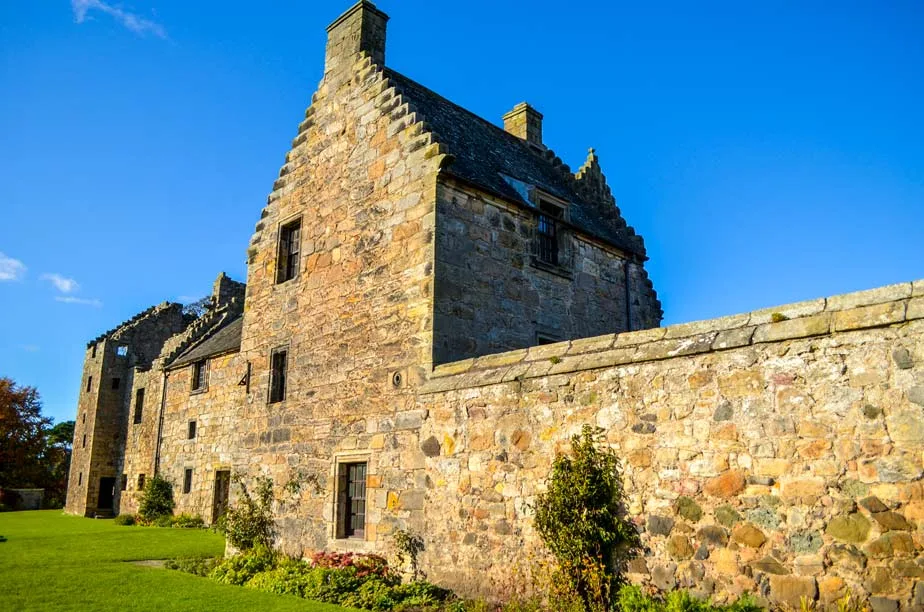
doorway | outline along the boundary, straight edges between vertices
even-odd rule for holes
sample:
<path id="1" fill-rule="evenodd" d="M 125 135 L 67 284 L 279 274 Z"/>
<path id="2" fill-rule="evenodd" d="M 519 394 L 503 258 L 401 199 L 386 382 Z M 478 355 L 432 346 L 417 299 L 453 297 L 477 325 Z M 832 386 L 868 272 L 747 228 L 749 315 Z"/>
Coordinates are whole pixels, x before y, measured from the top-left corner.
<path id="1" fill-rule="evenodd" d="M 213 507 L 212 522 L 213 524 L 227 511 L 229 502 L 230 490 L 230 471 L 223 470 L 215 472 L 215 479 L 213 499 Z"/>
<path id="2" fill-rule="evenodd" d="M 116 481 L 115 477 L 101 477 L 99 481 L 99 489 L 97 505 L 97 512 L 113 512 Z"/>

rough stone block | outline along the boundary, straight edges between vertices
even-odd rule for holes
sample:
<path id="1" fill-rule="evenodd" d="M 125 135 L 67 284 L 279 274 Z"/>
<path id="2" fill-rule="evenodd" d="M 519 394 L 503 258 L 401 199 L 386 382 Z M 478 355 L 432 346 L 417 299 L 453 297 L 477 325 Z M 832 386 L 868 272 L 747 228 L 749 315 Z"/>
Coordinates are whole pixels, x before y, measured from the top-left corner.
<path id="1" fill-rule="evenodd" d="M 638 345 L 656 341 L 662 339 L 666 333 L 666 328 L 653 328 L 649 329 L 617 334 L 613 346 L 615 348 Z"/>
<path id="2" fill-rule="evenodd" d="M 907 282 L 851 293 L 834 296 L 827 299 L 826 310 L 831 311 L 844 310 L 910 298 L 912 294 L 912 283 Z"/>
<path id="3" fill-rule="evenodd" d="M 814 602 L 819 594 L 815 578 L 785 575 L 771 575 L 770 580 L 770 598 L 773 602 L 790 606 L 794 609 L 800 609 L 803 598 L 810 602 Z"/>
<path id="4" fill-rule="evenodd" d="M 605 350 L 611 348 L 616 338 L 615 334 L 573 340 L 567 354 L 574 354 Z"/>
<path id="5" fill-rule="evenodd" d="M 917 297 L 908 301 L 908 305 L 906 313 L 906 320 L 916 320 L 924 318 L 924 297 Z"/>
<path id="6" fill-rule="evenodd" d="M 715 350 L 729 349 L 747 345 L 751 343 L 756 327 L 757 326 L 747 326 L 742 328 L 723 330 L 718 333 L 712 347 Z"/>
<path id="7" fill-rule="evenodd" d="M 492 368 L 507 366 L 523 361 L 527 354 L 527 349 L 521 349 L 513 351 L 485 356 L 476 358 L 473 364 L 473 369 Z"/>
<path id="8" fill-rule="evenodd" d="M 757 310 L 750 313 L 749 321 L 749 325 L 758 325 L 770 323 L 774 320 L 774 315 L 781 315 L 790 320 L 798 318 L 809 317 L 824 312 L 826 303 L 824 298 L 811 300 Z"/>
<path id="9" fill-rule="evenodd" d="M 794 339 L 828 334 L 831 326 L 831 318 L 829 314 L 824 313 L 811 316 L 768 323 L 758 326 L 754 333 L 752 341 L 755 343 L 774 342 L 790 339 Z"/>
<path id="10" fill-rule="evenodd" d="M 673 325 L 666 328 L 664 339 L 679 338 L 726 330 L 730 330 L 742 327 L 748 324 L 750 314 L 739 314 L 713 319 L 692 322 Z"/>
<path id="11" fill-rule="evenodd" d="M 881 326 L 901 322 L 905 319 L 906 303 L 902 302 L 892 302 L 856 308 L 834 312 L 834 331 L 843 331 Z"/>

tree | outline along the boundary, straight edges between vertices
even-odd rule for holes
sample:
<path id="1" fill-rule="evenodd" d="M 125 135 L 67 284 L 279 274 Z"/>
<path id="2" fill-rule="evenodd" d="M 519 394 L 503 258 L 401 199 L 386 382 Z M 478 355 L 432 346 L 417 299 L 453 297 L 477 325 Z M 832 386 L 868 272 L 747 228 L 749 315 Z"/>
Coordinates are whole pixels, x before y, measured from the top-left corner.
<path id="1" fill-rule="evenodd" d="M 2 377 L 0 381 L 0 488 L 44 487 L 48 481 L 48 467 L 45 462 L 47 445 L 47 430 L 52 420 L 41 415 L 41 401 L 36 388 L 25 386 L 19 388 L 11 378 Z"/>
<path id="2" fill-rule="evenodd" d="M 75 421 L 64 421 L 54 425 L 48 432 L 48 442 L 52 445 L 69 451 L 71 447 L 74 436 L 75 425 Z"/>

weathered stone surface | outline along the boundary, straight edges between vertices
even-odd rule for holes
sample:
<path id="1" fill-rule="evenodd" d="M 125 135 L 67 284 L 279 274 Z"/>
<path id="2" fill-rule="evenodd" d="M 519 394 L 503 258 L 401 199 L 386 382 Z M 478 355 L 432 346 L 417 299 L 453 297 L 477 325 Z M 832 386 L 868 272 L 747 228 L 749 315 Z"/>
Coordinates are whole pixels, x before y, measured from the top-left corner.
<path id="1" fill-rule="evenodd" d="M 677 585 L 676 576 L 677 565 L 673 563 L 654 566 L 651 570 L 651 581 L 655 587 L 663 591 L 669 591 L 674 589 Z"/>
<path id="2" fill-rule="evenodd" d="M 821 534 L 815 531 L 803 531 L 792 534 L 789 538 L 789 546 L 796 554 L 814 553 L 821 549 L 823 542 Z"/>
<path id="3" fill-rule="evenodd" d="M 726 421 L 732 418 L 734 412 L 732 407 L 729 402 L 725 401 L 720 404 L 716 409 L 713 416 L 713 421 Z"/>
<path id="4" fill-rule="evenodd" d="M 917 386 L 911 387 L 908 391 L 908 397 L 909 401 L 920 406 L 924 406 L 924 386 Z"/>
<path id="5" fill-rule="evenodd" d="M 916 548 L 912 537 L 907 533 L 899 531 L 895 531 L 886 533 L 866 545 L 864 549 L 865 553 L 870 557 L 878 559 L 885 559 L 897 556 L 906 556 L 914 554 Z"/>
<path id="6" fill-rule="evenodd" d="M 913 367 L 914 363 L 913 357 L 908 349 L 904 347 L 900 347 L 893 350 L 892 355 L 893 361 L 898 368 L 904 370 L 910 369 Z"/>
<path id="7" fill-rule="evenodd" d="M 875 596 L 869 598 L 869 603 L 871 612 L 898 612 L 899 608 L 899 602 L 893 599 Z"/>
<path id="8" fill-rule="evenodd" d="M 833 326 L 835 331 L 844 331 L 884 325 L 900 322 L 904 320 L 906 307 L 903 302 L 892 302 L 835 312 Z"/>
<path id="9" fill-rule="evenodd" d="M 799 609 L 803 598 L 811 602 L 816 600 L 818 593 L 816 581 L 814 577 L 803 577 L 787 575 L 771 575 L 770 580 L 770 599 L 777 604 L 784 604 Z"/>
<path id="10" fill-rule="evenodd" d="M 703 514 L 702 508 L 691 498 L 686 496 L 681 496 L 674 502 L 674 510 L 681 517 L 694 523 L 700 520 Z"/>
<path id="11" fill-rule="evenodd" d="M 766 537 L 762 531 L 755 526 L 748 523 L 744 523 L 736 526 L 732 531 L 732 540 L 740 544 L 753 548 L 758 548 L 766 542 Z"/>
<path id="12" fill-rule="evenodd" d="M 779 515 L 771 509 L 767 508 L 758 508 L 748 512 L 747 517 L 749 521 L 765 529 L 777 529 L 780 525 L 781 521 Z"/>
<path id="13" fill-rule="evenodd" d="M 773 342 L 828 334 L 831 328 L 831 317 L 827 312 L 813 316 L 780 321 L 758 326 L 754 333 L 753 342 L 758 343 Z"/>
<path id="14" fill-rule="evenodd" d="M 867 565 L 867 557 L 856 546 L 849 544 L 835 544 L 828 547 L 826 553 L 826 557 L 830 563 L 857 573 L 863 571 Z"/>
<path id="15" fill-rule="evenodd" d="M 667 551 L 671 558 L 677 561 L 687 560 L 693 556 L 694 550 L 690 541 L 689 538 L 683 535 L 676 535 L 669 538 L 667 545 Z"/>
<path id="16" fill-rule="evenodd" d="M 903 516 L 895 512 L 887 511 L 882 512 L 876 512 L 872 514 L 873 519 L 877 522 L 881 531 L 901 530 L 910 531 L 914 528 Z"/>
<path id="17" fill-rule="evenodd" d="M 891 576 L 891 572 L 886 567 L 870 567 L 865 578 L 864 585 L 869 592 L 876 594 L 885 594 L 890 593 L 893 589 L 893 582 Z"/>
<path id="18" fill-rule="evenodd" d="M 901 443 L 916 444 L 924 446 L 924 411 L 918 408 L 912 407 L 908 409 L 897 411 L 886 417 L 886 422 L 890 437 L 895 442 Z"/>
<path id="19" fill-rule="evenodd" d="M 725 529 L 721 527 L 713 525 L 708 525 L 698 529 L 696 536 L 698 540 L 710 546 L 723 546 L 727 544 L 728 540 L 728 535 Z"/>
<path id="20" fill-rule="evenodd" d="M 826 528 L 826 533 L 835 538 L 846 542 L 857 543 L 861 543 L 865 541 L 869 533 L 870 527 L 870 522 L 862 515 L 857 513 L 846 516 L 840 516 L 836 517 L 829 522 Z"/>
<path id="21" fill-rule="evenodd" d="M 647 522 L 647 530 L 652 535 L 656 535 L 665 536 L 669 535 L 674 525 L 674 521 L 672 518 L 655 515 L 649 515 Z"/>
<path id="22" fill-rule="evenodd" d="M 759 560 L 752 562 L 751 566 L 753 570 L 775 575 L 786 575 L 790 573 L 778 560 L 770 556 L 766 556 Z"/>
<path id="23" fill-rule="evenodd" d="M 421 449 L 427 457 L 434 457 L 439 456 L 441 449 L 440 442 L 433 436 L 429 436 L 421 445 Z"/>
<path id="24" fill-rule="evenodd" d="M 744 472 L 740 470 L 730 470 L 717 477 L 706 481 L 703 489 L 705 493 L 714 497 L 727 498 L 733 497 L 743 490 L 746 480 Z"/>
<path id="25" fill-rule="evenodd" d="M 716 508 L 715 513 L 716 520 L 722 525 L 726 527 L 732 527 L 743 519 L 741 516 L 731 505 L 723 505 Z"/>
<path id="26" fill-rule="evenodd" d="M 844 310 L 895 301 L 899 301 L 911 297 L 912 283 L 900 283 L 857 292 L 835 296 L 827 298 L 827 311 Z"/>
<path id="27" fill-rule="evenodd" d="M 871 513 L 876 513 L 888 511 L 888 507 L 877 497 L 871 496 L 863 499 L 859 500 L 858 504 Z"/>

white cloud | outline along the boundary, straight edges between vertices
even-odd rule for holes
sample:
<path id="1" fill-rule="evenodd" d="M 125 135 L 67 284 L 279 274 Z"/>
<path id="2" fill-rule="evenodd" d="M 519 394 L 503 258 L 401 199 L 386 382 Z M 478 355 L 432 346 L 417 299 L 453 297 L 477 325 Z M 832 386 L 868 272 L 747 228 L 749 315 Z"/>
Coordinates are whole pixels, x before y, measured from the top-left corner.
<path id="1" fill-rule="evenodd" d="M 0 251 L 0 281 L 11 281 L 20 280 L 24 275 L 27 267 L 19 260 L 7 256 Z"/>
<path id="2" fill-rule="evenodd" d="M 101 301 L 97 299 L 80 298 L 69 296 L 56 296 L 54 300 L 63 303 L 72 304 L 87 305 L 96 307 L 100 307 L 103 305 Z"/>
<path id="3" fill-rule="evenodd" d="M 131 31 L 140 35 L 150 34 L 163 39 L 167 39 L 167 34 L 163 26 L 155 22 L 100 0 L 70 0 L 75 20 L 79 24 L 86 20 L 88 12 L 95 10 L 109 15 Z"/>
<path id="4" fill-rule="evenodd" d="M 75 292 L 79 287 L 79 285 L 75 279 L 65 277 L 56 273 L 46 273 L 41 276 L 41 280 L 46 280 L 52 283 L 60 292 L 65 294 Z"/>

